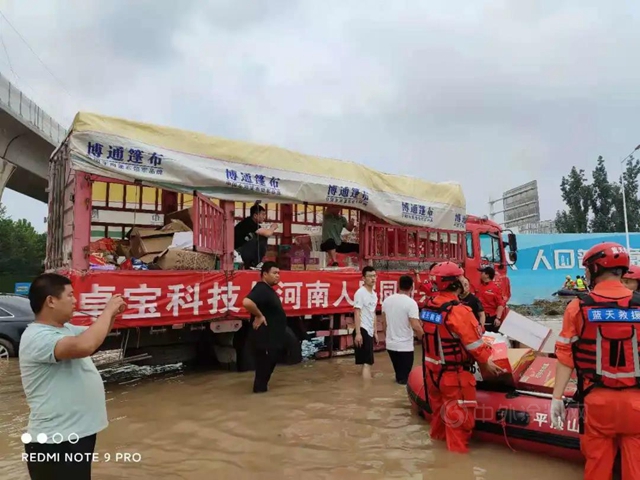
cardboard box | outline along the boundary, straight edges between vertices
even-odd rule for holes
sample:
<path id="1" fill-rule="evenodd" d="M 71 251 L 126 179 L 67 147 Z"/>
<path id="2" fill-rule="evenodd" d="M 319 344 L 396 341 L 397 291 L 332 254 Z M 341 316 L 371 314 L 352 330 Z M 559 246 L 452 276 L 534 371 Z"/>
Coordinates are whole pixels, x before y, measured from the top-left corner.
<path id="1" fill-rule="evenodd" d="M 156 256 L 170 247 L 173 241 L 173 235 L 177 232 L 181 232 L 192 231 L 184 223 L 178 220 L 174 220 L 169 224 L 159 229 L 144 229 L 136 227 L 132 229 L 130 237 L 131 255 L 136 258 L 141 259 L 150 255 Z"/>
<path id="2" fill-rule="evenodd" d="M 499 332 L 518 342 L 531 348 L 536 351 L 540 351 L 544 346 L 551 334 L 551 329 L 540 323 L 532 320 L 514 311 L 510 310 L 500 327 Z"/>
<path id="3" fill-rule="evenodd" d="M 130 242 L 127 240 L 119 240 L 116 244 L 116 255 L 120 257 L 121 256 L 126 258 L 127 259 L 131 258 L 131 249 Z"/>
<path id="4" fill-rule="evenodd" d="M 495 383 L 501 383 L 513 386 L 516 386 L 521 377 L 535 360 L 535 352 L 530 348 L 509 348 L 508 345 L 501 340 L 493 337 L 482 337 L 486 342 L 492 345 L 493 353 L 491 358 L 496 365 L 506 371 L 498 376 L 492 376 L 482 368 L 478 369 L 476 373 L 476 380 L 481 381 Z"/>
<path id="5" fill-rule="evenodd" d="M 555 378 L 557 359 L 553 358 L 539 356 L 531 364 L 520 378 L 517 387 L 523 390 L 530 390 L 543 393 L 552 393 L 555 385 Z M 567 386 L 564 393 L 565 397 L 572 397 L 575 393 L 577 389 L 577 378 L 574 370 L 570 382 Z"/>
<path id="6" fill-rule="evenodd" d="M 165 215 L 164 220 L 165 225 L 170 224 L 172 220 L 179 220 L 190 229 L 193 230 L 193 223 L 192 214 L 193 210 L 191 207 L 174 212 Z"/>
<path id="7" fill-rule="evenodd" d="M 308 270 L 320 270 L 320 259 L 318 258 L 310 258 L 306 260 L 305 269 Z"/>
<path id="8" fill-rule="evenodd" d="M 169 249 L 164 252 L 156 259 L 155 263 L 161 270 L 215 270 L 217 257 L 214 255 L 187 250 Z"/>

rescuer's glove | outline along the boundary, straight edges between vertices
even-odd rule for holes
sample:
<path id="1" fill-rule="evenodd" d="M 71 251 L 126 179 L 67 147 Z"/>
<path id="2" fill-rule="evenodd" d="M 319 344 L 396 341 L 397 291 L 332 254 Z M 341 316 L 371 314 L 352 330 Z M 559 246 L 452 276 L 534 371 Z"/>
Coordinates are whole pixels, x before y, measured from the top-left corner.
<path id="1" fill-rule="evenodd" d="M 565 405 L 563 400 L 559 399 L 553 398 L 551 403 L 550 412 L 552 427 L 556 429 L 561 429 L 565 419 L 566 413 Z"/>

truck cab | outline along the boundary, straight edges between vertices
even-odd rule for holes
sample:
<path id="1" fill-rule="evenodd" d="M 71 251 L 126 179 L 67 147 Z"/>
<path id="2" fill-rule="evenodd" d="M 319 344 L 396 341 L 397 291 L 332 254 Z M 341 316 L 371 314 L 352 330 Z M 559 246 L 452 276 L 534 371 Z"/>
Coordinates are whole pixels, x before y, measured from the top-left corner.
<path id="1" fill-rule="evenodd" d="M 502 226 L 486 217 L 467 216 L 466 231 L 465 272 L 472 286 L 478 285 L 480 281 L 480 270 L 487 266 L 494 267 L 496 274 L 495 281 L 500 286 L 507 301 L 511 298 L 510 282 L 508 276 L 508 264 L 515 264 L 517 257 L 517 246 L 516 235 L 512 232 L 508 233 L 506 245 L 509 249 L 508 253 L 505 245 Z"/>

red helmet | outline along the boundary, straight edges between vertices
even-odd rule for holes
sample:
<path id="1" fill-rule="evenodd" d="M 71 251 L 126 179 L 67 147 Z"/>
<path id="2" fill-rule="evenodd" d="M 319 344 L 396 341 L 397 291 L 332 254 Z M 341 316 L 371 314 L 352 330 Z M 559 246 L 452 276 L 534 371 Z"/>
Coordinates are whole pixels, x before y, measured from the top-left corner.
<path id="1" fill-rule="evenodd" d="M 589 270 L 593 277 L 599 274 L 602 269 L 622 269 L 625 273 L 629 269 L 630 261 L 629 252 L 621 245 L 614 242 L 604 242 L 594 246 L 585 253 L 583 258 L 582 265 Z"/>
<path id="2" fill-rule="evenodd" d="M 455 282 L 459 282 L 458 277 L 464 275 L 464 270 L 455 263 L 447 261 L 438 264 L 431 270 L 430 274 L 433 278 L 433 281 L 438 291 L 444 291 Z"/>
<path id="3" fill-rule="evenodd" d="M 636 266 L 631 266 L 627 272 L 623 277 L 623 278 L 640 281 L 640 268 Z"/>

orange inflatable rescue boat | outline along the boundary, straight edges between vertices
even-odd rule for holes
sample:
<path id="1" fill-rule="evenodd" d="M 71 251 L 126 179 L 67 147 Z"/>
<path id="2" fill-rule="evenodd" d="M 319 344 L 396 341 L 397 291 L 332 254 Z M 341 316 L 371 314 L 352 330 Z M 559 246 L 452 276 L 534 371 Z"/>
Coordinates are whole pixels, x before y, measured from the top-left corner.
<path id="1" fill-rule="evenodd" d="M 585 461 L 580 451 L 579 434 L 579 407 L 574 401 L 567 401 L 567 415 L 562 430 L 552 429 L 549 412 L 552 397 L 548 387 L 542 385 L 537 390 L 529 384 L 526 389 L 506 385 L 477 382 L 477 399 L 478 405 L 475 416 L 474 438 L 506 446 L 515 451 L 532 452 L 579 462 Z M 426 387 L 424 366 L 417 366 L 411 371 L 407 385 L 408 395 L 414 411 L 429 422 L 433 413 L 425 395 Z M 555 372 L 555 358 L 539 358 L 546 364 L 549 371 Z M 455 422 L 463 419 L 444 419 Z"/>

